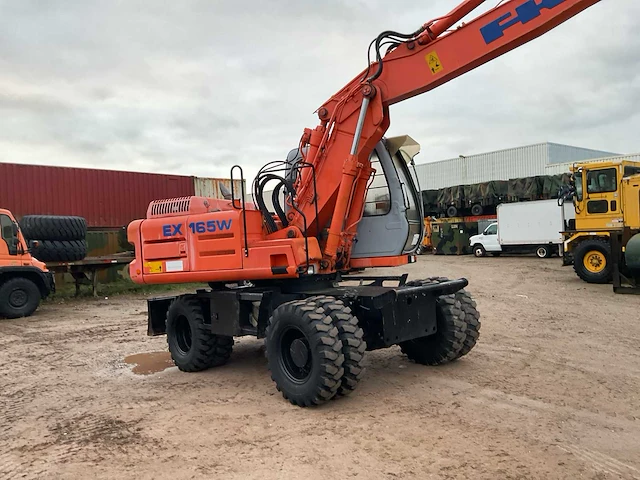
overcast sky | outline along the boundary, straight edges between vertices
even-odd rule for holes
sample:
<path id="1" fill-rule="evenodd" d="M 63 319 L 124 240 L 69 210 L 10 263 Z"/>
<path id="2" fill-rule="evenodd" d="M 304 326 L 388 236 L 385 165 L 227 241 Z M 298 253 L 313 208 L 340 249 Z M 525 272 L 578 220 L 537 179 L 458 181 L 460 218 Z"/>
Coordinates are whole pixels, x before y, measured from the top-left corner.
<path id="1" fill-rule="evenodd" d="M 368 42 L 382 30 L 413 31 L 426 21 L 450 10 L 459 0 L 326 0 L 322 2 L 306 0 L 117 0 L 107 1 L 72 0 L 0 0 L 0 161 L 225 177 L 235 162 L 244 165 L 250 178 L 263 163 L 281 159 L 297 144 L 304 128 L 317 125 L 316 108 L 365 67 Z M 390 136 L 408 133 L 423 145 L 418 163 L 527 144 L 549 141 L 623 153 L 640 151 L 640 38 L 637 22 L 640 17 L 640 3 L 636 0 L 604 0 L 551 32 L 435 90 L 393 106 Z M 485 9 L 496 5 L 497 0 L 489 0 Z"/>

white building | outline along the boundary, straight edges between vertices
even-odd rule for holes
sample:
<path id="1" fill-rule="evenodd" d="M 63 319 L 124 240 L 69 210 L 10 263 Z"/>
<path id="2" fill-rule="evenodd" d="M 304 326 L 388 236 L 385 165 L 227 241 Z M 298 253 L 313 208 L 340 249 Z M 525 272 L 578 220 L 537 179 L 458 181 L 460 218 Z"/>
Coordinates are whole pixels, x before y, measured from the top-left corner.
<path id="1" fill-rule="evenodd" d="M 613 152 L 601 151 L 547 142 L 537 144 L 466 156 L 426 163 L 417 164 L 416 168 L 421 190 L 437 189 L 452 186 L 534 176 L 568 172 L 568 166 L 573 162 L 620 155 Z M 560 169 L 567 168 L 559 173 L 556 168 L 550 173 L 549 167 L 556 165 L 561 165 Z"/>

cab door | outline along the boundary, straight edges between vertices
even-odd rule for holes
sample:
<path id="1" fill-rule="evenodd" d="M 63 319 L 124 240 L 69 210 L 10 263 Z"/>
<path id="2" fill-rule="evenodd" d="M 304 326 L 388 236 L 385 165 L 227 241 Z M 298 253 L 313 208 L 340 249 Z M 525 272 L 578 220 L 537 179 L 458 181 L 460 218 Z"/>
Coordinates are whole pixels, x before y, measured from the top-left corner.
<path id="1" fill-rule="evenodd" d="M 584 207 L 589 224 L 585 228 L 622 228 L 623 224 L 622 219 L 620 191 L 619 186 L 620 181 L 618 168 L 614 167 L 587 170 L 585 175 L 584 196 Z"/>
<path id="2" fill-rule="evenodd" d="M 5 266 L 16 266 L 21 265 L 22 253 L 20 248 L 20 244 L 17 226 L 8 214 L 0 213 L 0 267 Z"/>

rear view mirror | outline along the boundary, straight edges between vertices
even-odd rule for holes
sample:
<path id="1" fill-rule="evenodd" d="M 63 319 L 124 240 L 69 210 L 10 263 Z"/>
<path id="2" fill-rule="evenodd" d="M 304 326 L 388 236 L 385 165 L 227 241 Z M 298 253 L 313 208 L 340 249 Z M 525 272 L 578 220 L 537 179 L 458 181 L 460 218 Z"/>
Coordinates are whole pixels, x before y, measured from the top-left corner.
<path id="1" fill-rule="evenodd" d="M 12 225 L 12 230 L 13 236 L 17 238 L 18 236 L 19 231 L 19 227 L 17 223 L 14 222 Z"/>

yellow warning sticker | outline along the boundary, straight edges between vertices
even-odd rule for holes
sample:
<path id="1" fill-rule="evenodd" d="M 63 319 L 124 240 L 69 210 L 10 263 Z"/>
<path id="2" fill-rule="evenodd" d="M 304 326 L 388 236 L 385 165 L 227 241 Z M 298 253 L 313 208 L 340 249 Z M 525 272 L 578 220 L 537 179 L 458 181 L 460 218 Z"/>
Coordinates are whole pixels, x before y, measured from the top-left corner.
<path id="1" fill-rule="evenodd" d="M 158 261 L 154 262 L 147 262 L 145 266 L 149 269 L 149 273 L 162 273 L 163 269 L 163 265 L 161 261 Z"/>
<path id="2" fill-rule="evenodd" d="M 444 69 L 437 54 L 434 50 L 425 56 L 426 61 L 432 73 L 432 74 L 436 74 Z"/>

